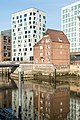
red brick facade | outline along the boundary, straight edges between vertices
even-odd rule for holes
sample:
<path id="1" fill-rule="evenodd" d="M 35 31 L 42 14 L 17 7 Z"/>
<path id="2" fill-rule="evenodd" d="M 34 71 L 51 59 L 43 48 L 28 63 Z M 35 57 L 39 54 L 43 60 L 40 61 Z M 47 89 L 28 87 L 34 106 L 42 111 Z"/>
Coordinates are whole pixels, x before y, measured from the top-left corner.
<path id="1" fill-rule="evenodd" d="M 67 38 L 63 32 L 61 31 L 51 30 L 47 30 L 46 34 L 34 47 L 34 63 L 37 64 L 47 64 L 62 65 L 69 65 L 70 63 L 70 54 L 69 50 L 70 44 Z"/>

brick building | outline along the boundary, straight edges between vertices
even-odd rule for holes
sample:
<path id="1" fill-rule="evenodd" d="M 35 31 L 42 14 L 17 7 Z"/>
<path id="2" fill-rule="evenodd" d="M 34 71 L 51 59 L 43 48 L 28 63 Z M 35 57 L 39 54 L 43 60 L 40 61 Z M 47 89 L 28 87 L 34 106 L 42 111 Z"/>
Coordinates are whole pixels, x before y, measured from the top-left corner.
<path id="1" fill-rule="evenodd" d="M 11 61 L 11 30 L 3 30 L 5 31 L 1 31 L 0 34 L 0 61 Z"/>
<path id="2" fill-rule="evenodd" d="M 43 37 L 34 47 L 34 63 L 37 64 L 53 64 L 58 66 L 59 65 L 69 65 L 70 63 L 70 54 L 69 47 L 70 49 L 70 44 L 65 34 L 61 31 L 54 30 L 48 29 L 46 32 L 46 33 Z"/>

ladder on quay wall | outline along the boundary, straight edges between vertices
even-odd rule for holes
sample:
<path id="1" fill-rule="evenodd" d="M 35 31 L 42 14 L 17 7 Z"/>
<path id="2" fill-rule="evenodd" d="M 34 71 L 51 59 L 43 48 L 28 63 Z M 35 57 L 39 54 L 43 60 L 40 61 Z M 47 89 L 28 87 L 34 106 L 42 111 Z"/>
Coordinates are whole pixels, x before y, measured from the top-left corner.
<path id="1" fill-rule="evenodd" d="M 20 119 L 16 118 L 17 117 L 13 115 L 5 109 L 0 108 L 0 120 L 18 120 Z"/>

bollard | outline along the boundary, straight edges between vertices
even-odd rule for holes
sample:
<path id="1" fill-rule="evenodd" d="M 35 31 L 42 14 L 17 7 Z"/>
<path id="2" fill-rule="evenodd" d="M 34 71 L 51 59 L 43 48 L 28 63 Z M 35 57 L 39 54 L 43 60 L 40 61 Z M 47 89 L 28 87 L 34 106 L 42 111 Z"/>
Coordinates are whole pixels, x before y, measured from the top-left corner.
<path id="1" fill-rule="evenodd" d="M 21 67 L 19 65 L 18 72 L 19 83 L 18 88 L 18 104 L 19 102 L 18 111 L 18 118 L 21 120 L 22 120 L 22 87 L 21 74 Z"/>

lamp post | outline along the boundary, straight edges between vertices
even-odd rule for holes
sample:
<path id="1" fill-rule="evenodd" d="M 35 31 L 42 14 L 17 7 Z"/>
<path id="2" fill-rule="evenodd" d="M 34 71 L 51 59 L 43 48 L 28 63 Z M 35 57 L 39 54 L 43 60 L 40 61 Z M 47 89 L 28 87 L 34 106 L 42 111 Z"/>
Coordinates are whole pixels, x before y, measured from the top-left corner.
<path id="1" fill-rule="evenodd" d="M 18 108 L 18 118 L 21 120 L 22 120 L 22 87 L 21 74 L 21 66 L 19 66 L 18 71 L 18 77 L 19 81 L 18 88 L 18 105 L 19 103 Z"/>

